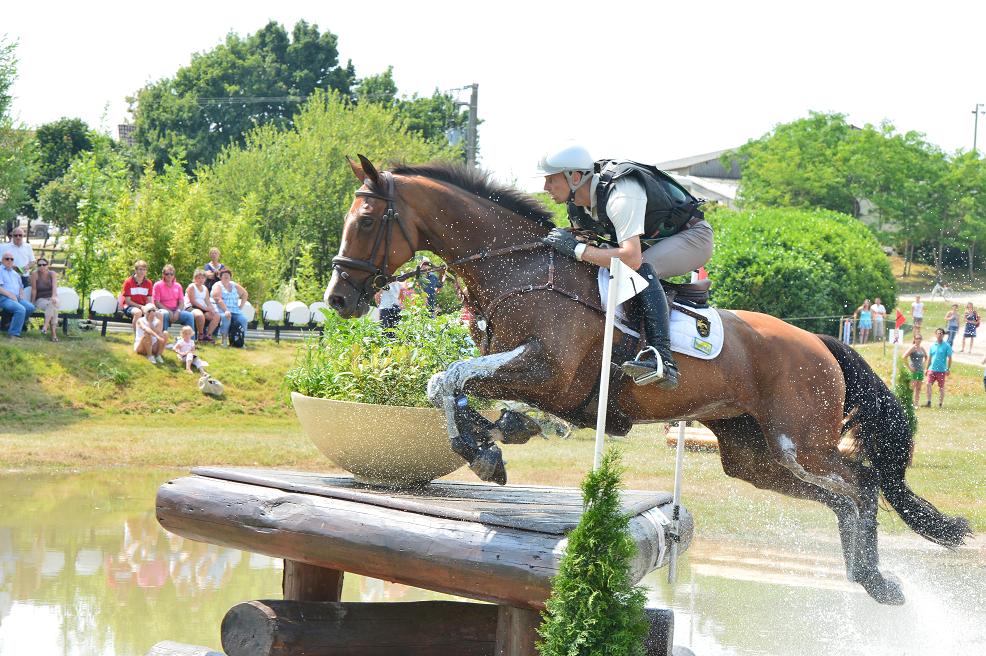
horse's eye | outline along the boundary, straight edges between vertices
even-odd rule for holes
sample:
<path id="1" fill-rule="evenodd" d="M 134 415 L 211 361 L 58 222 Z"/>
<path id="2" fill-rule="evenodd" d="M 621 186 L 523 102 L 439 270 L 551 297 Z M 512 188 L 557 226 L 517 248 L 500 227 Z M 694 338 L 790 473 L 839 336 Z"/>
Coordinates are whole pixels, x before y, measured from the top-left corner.
<path id="1" fill-rule="evenodd" d="M 373 227 L 375 221 L 372 216 L 366 216 L 358 219 L 358 227 L 362 230 L 368 230 Z"/>

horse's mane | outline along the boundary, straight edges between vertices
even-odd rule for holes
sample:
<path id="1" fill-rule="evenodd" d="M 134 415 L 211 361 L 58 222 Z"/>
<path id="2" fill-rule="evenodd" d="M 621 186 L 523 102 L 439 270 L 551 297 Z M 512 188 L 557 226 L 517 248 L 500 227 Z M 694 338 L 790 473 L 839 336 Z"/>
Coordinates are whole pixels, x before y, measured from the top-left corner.
<path id="1" fill-rule="evenodd" d="M 551 213 L 535 198 L 510 186 L 491 182 L 490 173 L 461 163 L 440 162 L 433 162 L 419 165 L 394 164 L 390 170 L 395 175 L 420 176 L 450 184 L 475 195 L 486 199 L 512 212 L 550 228 L 555 227 Z"/>

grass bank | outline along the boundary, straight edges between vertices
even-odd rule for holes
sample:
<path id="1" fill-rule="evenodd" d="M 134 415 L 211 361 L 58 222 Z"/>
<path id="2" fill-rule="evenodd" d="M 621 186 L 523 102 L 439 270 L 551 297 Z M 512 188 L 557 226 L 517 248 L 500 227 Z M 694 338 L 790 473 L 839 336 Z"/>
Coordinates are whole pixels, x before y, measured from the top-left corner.
<path id="1" fill-rule="evenodd" d="M 124 335 L 98 336 L 84 333 L 52 345 L 35 335 L 15 342 L 0 340 L 0 470 L 64 471 L 121 466 L 174 470 L 200 465 L 268 466 L 330 472 L 338 471 L 301 433 L 281 380 L 293 361 L 296 345 L 251 341 L 246 350 L 207 348 L 203 354 L 226 387 L 227 397 L 219 402 L 199 393 L 195 381 L 172 361 L 157 367 L 134 355 Z M 946 512 L 969 517 L 978 533 L 986 531 L 986 435 L 986 395 L 982 392 L 982 368 L 956 364 L 945 408 L 918 408 L 919 426 L 914 463 L 907 476 L 913 488 Z M 687 453 L 685 501 L 701 523 L 706 537 L 778 530 L 795 525 L 826 539 L 835 539 L 833 514 L 818 504 L 788 499 L 725 476 L 715 453 Z M 532 440 L 529 444 L 504 447 L 511 482 L 576 486 L 592 462 L 592 431 L 582 431 L 567 440 Z M 637 489 L 671 489 L 673 482 L 673 451 L 666 446 L 663 424 L 637 427 L 621 444 L 625 452 L 626 484 Z M 865 346 L 861 352 L 887 380 L 892 362 L 879 344 Z M 905 532 L 905 526 L 890 512 L 881 512 L 881 521 L 890 532 Z M 463 468 L 450 477 L 461 480 L 476 480 Z"/>

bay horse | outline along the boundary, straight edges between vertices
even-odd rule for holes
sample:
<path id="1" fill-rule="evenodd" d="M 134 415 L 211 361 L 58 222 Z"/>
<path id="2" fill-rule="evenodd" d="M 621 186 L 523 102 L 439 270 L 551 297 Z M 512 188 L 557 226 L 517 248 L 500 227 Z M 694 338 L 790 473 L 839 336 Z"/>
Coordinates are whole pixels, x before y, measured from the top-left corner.
<path id="1" fill-rule="evenodd" d="M 595 425 L 595 406 L 589 402 L 598 386 L 604 328 L 595 266 L 558 255 L 540 242 L 553 226 L 549 213 L 536 200 L 512 188 L 492 183 L 486 174 L 465 166 L 437 163 L 378 171 L 367 158 L 349 164 L 361 184 L 344 222 L 341 245 L 324 298 L 344 319 L 364 315 L 375 292 L 396 279 L 395 272 L 421 249 L 438 254 L 464 283 L 482 356 L 458 362 L 431 378 L 427 391 L 432 402 L 446 413 L 452 446 L 482 479 L 505 483 L 506 474 L 496 441 L 525 442 L 537 429 L 527 417 L 508 411 L 491 423 L 469 407 L 466 395 L 526 403 L 585 427 Z M 832 337 L 809 333 L 770 316 L 753 312 L 720 310 L 726 338 L 720 355 L 711 361 L 679 356 L 680 387 L 669 393 L 655 386 L 617 385 L 611 400 L 607 434 L 625 434 L 633 424 L 675 419 L 700 421 L 716 434 L 724 472 L 761 488 L 826 504 L 836 515 L 848 575 L 881 604 L 902 604 L 905 600 L 897 581 L 880 573 L 877 545 L 877 501 L 880 492 L 911 529 L 948 549 L 960 546 L 971 532 L 965 518 L 946 516 L 910 489 L 905 478 L 914 444 L 902 406 L 859 354 Z M 855 456 L 841 454 L 838 444 L 847 432 L 858 448 Z"/>

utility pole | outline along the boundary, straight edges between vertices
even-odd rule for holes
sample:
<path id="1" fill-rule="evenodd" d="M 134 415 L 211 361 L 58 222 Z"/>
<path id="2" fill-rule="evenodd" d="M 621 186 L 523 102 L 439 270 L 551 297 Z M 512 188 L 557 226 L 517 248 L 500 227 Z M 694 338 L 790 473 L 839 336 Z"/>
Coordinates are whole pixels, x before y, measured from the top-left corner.
<path id="1" fill-rule="evenodd" d="M 476 166 L 477 145 L 478 139 L 477 129 L 478 125 L 477 117 L 478 101 L 478 83 L 474 83 L 470 85 L 471 91 L 469 106 L 467 141 L 467 165 L 472 166 Z"/>
<path id="2" fill-rule="evenodd" d="M 982 103 L 977 103 L 972 111 L 974 115 L 974 130 L 973 149 L 973 153 L 976 154 L 977 152 L 978 120 L 978 117 L 981 113 L 986 115 L 986 111 L 982 110 L 985 105 Z"/>

